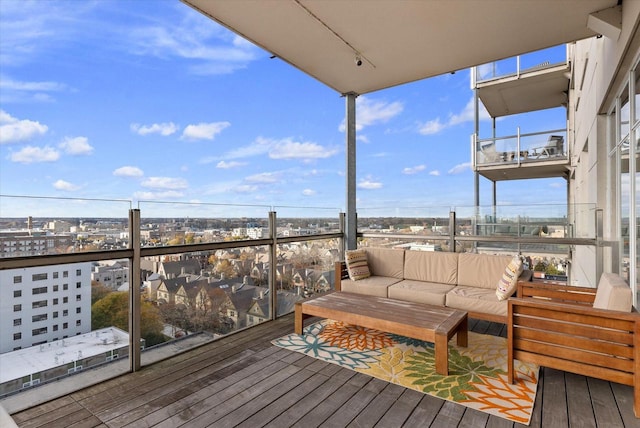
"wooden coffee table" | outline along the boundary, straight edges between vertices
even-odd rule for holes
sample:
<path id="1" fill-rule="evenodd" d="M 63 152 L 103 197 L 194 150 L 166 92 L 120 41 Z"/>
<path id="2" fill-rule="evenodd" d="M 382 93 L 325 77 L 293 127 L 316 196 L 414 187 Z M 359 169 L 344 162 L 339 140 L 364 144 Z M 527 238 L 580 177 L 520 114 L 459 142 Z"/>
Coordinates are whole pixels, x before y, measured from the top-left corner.
<path id="1" fill-rule="evenodd" d="M 468 339 L 468 325 L 467 312 L 449 308 L 425 304 L 339 291 L 296 303 L 295 312 L 295 334 L 303 334 L 303 319 L 313 316 L 320 317 L 405 336 L 434 343 L 434 348 L 436 360 L 436 373 L 443 375 L 448 375 L 448 342 L 453 335 L 457 333 L 457 344 L 466 348 Z"/>

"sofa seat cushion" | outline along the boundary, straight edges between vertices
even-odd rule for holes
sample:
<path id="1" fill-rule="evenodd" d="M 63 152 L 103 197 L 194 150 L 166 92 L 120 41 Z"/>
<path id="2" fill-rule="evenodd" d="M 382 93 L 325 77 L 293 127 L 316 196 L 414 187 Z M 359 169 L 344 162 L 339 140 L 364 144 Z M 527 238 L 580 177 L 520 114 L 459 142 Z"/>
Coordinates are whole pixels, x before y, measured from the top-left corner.
<path id="1" fill-rule="evenodd" d="M 505 271 L 505 269 L 512 259 L 512 256 L 499 256 L 487 254 L 460 253 L 458 260 L 458 285 L 484 288 L 493 290 L 493 299 L 497 300 L 495 293 L 496 286 Z"/>
<path id="2" fill-rule="evenodd" d="M 341 291 L 356 293 L 380 297 L 388 297 L 387 287 L 400 281 L 400 279 L 391 277 L 377 276 L 372 276 L 367 278 L 355 281 L 349 279 L 341 281 Z"/>
<path id="3" fill-rule="evenodd" d="M 499 301 L 496 297 L 495 288 L 491 289 L 477 287 L 461 286 L 456 286 L 446 294 L 446 306 L 456 309 L 463 310 L 470 312 L 476 312 L 503 316 L 507 317 L 508 307 L 508 300 Z"/>
<path id="4" fill-rule="evenodd" d="M 445 294 L 455 287 L 449 284 L 435 283 L 411 280 L 405 280 L 392 285 L 388 289 L 388 296 L 389 298 L 440 306 L 445 306 Z"/>
<path id="5" fill-rule="evenodd" d="M 367 253 L 368 266 L 372 276 L 392 277 L 399 279 L 404 279 L 404 263 L 405 251 L 400 249 L 381 248 L 371 247 L 363 247 Z"/>
<path id="6" fill-rule="evenodd" d="M 458 253 L 417 251 L 407 250 L 405 253 L 404 274 L 405 279 L 453 285 L 457 285 L 458 275 Z"/>
<path id="7" fill-rule="evenodd" d="M 594 308 L 620 311 L 631 312 L 633 299 L 632 291 L 624 278 L 617 274 L 613 273 L 603 273 L 598 284 L 593 306 Z"/>

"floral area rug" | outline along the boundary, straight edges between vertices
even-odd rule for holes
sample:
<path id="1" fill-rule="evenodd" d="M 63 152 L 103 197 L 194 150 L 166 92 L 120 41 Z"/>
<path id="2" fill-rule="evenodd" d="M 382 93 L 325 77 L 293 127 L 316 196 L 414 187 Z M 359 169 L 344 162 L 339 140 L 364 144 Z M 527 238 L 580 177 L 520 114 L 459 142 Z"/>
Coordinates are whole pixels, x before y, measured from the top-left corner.
<path id="1" fill-rule="evenodd" d="M 517 373 L 515 385 L 509 384 L 507 378 L 507 339 L 499 337 L 468 332 L 468 347 L 457 347 L 455 337 L 449 343 L 449 376 L 436 374 L 434 347 L 431 343 L 335 321 L 323 320 L 305 328 L 305 335 L 291 334 L 272 341 L 274 345 L 332 363 L 393 383 L 450 401 L 522 424 L 529 424 L 536 394 L 539 369 L 538 365 L 515 362 Z"/>

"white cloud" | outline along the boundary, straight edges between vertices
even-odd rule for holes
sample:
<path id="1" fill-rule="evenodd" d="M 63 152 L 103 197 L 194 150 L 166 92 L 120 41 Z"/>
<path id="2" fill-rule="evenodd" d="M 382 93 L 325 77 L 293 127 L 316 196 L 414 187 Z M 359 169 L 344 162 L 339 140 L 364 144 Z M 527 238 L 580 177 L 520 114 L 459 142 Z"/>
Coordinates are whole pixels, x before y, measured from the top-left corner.
<path id="1" fill-rule="evenodd" d="M 246 162 L 228 161 L 221 161 L 217 163 L 216 168 L 223 169 L 229 169 L 243 166 L 248 164 Z"/>
<path id="2" fill-rule="evenodd" d="M 366 127 L 381 123 L 385 123 L 402 112 L 404 107 L 401 102 L 393 102 L 389 103 L 384 101 L 379 101 L 373 100 L 366 96 L 359 96 L 356 100 L 356 130 L 359 131 Z M 346 123 L 344 118 L 339 127 L 340 132 L 344 132 L 346 128 Z"/>
<path id="3" fill-rule="evenodd" d="M 450 114 L 446 122 L 442 122 L 439 117 L 419 125 L 418 132 L 423 135 L 431 135 L 436 134 L 450 127 L 463 123 L 474 121 L 474 98 L 472 97 L 467 103 L 461 112 L 457 114 Z M 479 120 L 490 120 L 491 118 L 484 106 L 480 103 L 479 108 L 480 106 Z"/>
<path id="4" fill-rule="evenodd" d="M 93 152 L 94 148 L 88 143 L 88 139 L 85 137 L 66 137 L 64 141 L 58 146 L 65 151 L 65 153 L 72 155 L 89 155 Z"/>
<path id="5" fill-rule="evenodd" d="M 53 187 L 58 190 L 69 191 L 74 191 L 79 189 L 80 187 L 69 182 L 62 180 L 57 180 L 54 184 L 53 182 Z"/>
<path id="6" fill-rule="evenodd" d="M 163 136 L 168 136 L 173 134 L 178 131 L 178 126 L 172 122 L 166 123 L 156 123 L 149 125 L 142 125 L 135 123 L 131 124 L 130 127 L 131 131 L 140 135 L 159 134 Z"/>
<path id="7" fill-rule="evenodd" d="M 3 102 L 27 102 L 31 101 L 40 102 L 50 102 L 54 100 L 50 92 L 55 92 L 62 91 L 67 89 L 66 85 L 57 82 L 45 81 L 38 82 L 20 81 L 16 81 L 5 75 L 0 75 L 0 90 L 3 94 Z"/>
<path id="8" fill-rule="evenodd" d="M 187 139 L 197 140 L 201 139 L 214 140 L 215 136 L 231 125 L 229 122 L 213 122 L 211 123 L 202 123 L 195 125 L 189 125 L 183 130 L 182 138 Z"/>
<path id="9" fill-rule="evenodd" d="M 459 174 L 471 170 L 471 164 L 470 162 L 467 162 L 456 165 L 448 171 L 448 174 Z"/>
<path id="10" fill-rule="evenodd" d="M 424 165 L 417 165 L 419 166 L 411 167 L 407 167 L 402 170 L 402 173 L 408 175 L 412 175 L 422 171 L 426 169 L 426 166 Z"/>
<path id="11" fill-rule="evenodd" d="M 283 140 L 276 142 L 269 151 L 269 157 L 272 159 L 304 159 L 306 160 L 331 157 L 337 153 L 338 149 L 328 149 L 315 143 L 309 142 L 295 142 L 290 139 L 283 139 Z"/>
<path id="12" fill-rule="evenodd" d="M 250 193 L 254 192 L 258 190 L 258 186 L 256 185 L 250 185 L 246 184 L 244 185 L 239 185 L 233 188 L 234 191 L 240 193 Z"/>
<path id="13" fill-rule="evenodd" d="M 144 175 L 143 171 L 139 168 L 131 166 L 123 166 L 113 171 L 113 175 L 115 176 L 130 177 L 140 177 Z"/>
<path id="14" fill-rule="evenodd" d="M 268 184 L 272 184 L 277 183 L 281 181 L 281 173 L 276 172 L 274 173 L 270 173 L 264 172 L 266 173 L 261 173 L 246 177 L 244 181 L 251 183 Z"/>
<path id="15" fill-rule="evenodd" d="M 447 127 L 447 125 L 442 123 L 439 117 L 435 119 L 427 122 L 421 125 L 418 132 L 423 135 L 430 135 L 438 133 Z"/>
<path id="16" fill-rule="evenodd" d="M 429 175 L 434 176 L 440 176 L 440 174 L 439 170 L 433 170 L 429 172 Z"/>
<path id="17" fill-rule="evenodd" d="M 155 192 L 143 191 L 135 192 L 134 197 L 139 200 L 153 200 L 158 201 L 156 200 L 178 199 L 183 198 L 184 194 L 181 192 L 173 190 L 167 190 L 169 191 Z"/>
<path id="18" fill-rule="evenodd" d="M 304 189 L 302 192 L 303 195 L 306 196 L 312 196 L 316 195 L 317 192 L 315 190 L 309 189 Z"/>
<path id="19" fill-rule="evenodd" d="M 36 121 L 26 120 L 28 119 L 19 120 L 10 115 L 3 110 L 0 110 L 0 144 L 6 144 L 30 140 L 47 132 L 48 128 L 46 125 L 43 125 Z"/>
<path id="20" fill-rule="evenodd" d="M 52 162 L 57 161 L 60 157 L 60 153 L 53 148 L 48 146 L 43 148 L 30 146 L 27 146 L 17 152 L 11 154 L 10 161 L 26 164 L 44 162 Z"/>
<path id="21" fill-rule="evenodd" d="M 369 190 L 379 189 L 383 187 L 383 185 L 381 182 L 373 181 L 373 179 L 369 176 L 368 176 L 363 179 L 357 184 L 357 188 Z"/>
<path id="22" fill-rule="evenodd" d="M 184 189 L 188 187 L 187 181 L 181 178 L 161 177 L 149 177 L 140 184 L 144 187 L 159 189 L 166 189 L 171 190 Z"/>

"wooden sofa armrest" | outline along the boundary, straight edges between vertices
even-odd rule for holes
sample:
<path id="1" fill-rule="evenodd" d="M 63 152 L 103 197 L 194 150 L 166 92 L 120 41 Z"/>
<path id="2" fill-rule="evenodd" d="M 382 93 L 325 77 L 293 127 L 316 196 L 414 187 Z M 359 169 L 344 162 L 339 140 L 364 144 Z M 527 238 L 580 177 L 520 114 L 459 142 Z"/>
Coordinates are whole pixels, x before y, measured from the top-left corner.
<path id="1" fill-rule="evenodd" d="M 565 303 L 537 298 L 510 298 L 508 302 L 508 381 L 513 383 L 515 375 L 514 368 L 514 359 L 574 373 L 632 386 L 634 390 L 634 412 L 636 417 L 640 417 L 640 314 L 636 312 L 625 312 L 594 308 L 574 303 Z"/>
<path id="2" fill-rule="evenodd" d="M 341 291 L 341 283 L 343 279 L 347 279 L 349 278 L 347 269 L 345 261 L 337 261 L 334 265 L 334 291 Z"/>
<path id="3" fill-rule="evenodd" d="M 559 284 L 549 284 L 536 282 L 518 281 L 517 298 L 533 298 L 551 301 L 567 303 L 591 307 L 595 299 L 596 292 L 596 288 L 563 285 Z"/>

